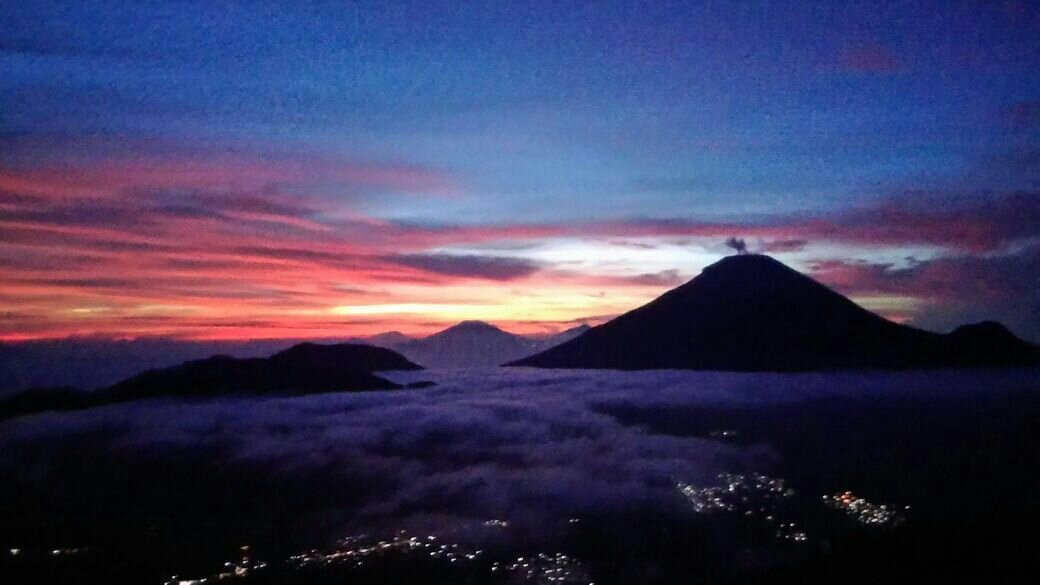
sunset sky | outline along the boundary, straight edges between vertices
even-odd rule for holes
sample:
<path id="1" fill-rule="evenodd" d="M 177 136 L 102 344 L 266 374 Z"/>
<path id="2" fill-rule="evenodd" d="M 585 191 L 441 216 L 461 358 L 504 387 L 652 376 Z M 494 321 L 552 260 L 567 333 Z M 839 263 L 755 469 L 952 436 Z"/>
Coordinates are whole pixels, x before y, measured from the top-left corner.
<path id="1" fill-rule="evenodd" d="M 464 319 L 486 319 L 515 332 L 547 332 L 620 314 L 681 283 L 729 252 L 723 242 L 734 235 L 891 318 L 944 332 L 965 321 L 996 318 L 1027 339 L 1040 340 L 1040 9 L 1035 2 L 749 3 L 644 2 L 414 2 L 5 2 L 0 30 L 0 341 L 78 336 L 213 339 L 343 337 L 392 330 L 423 334 Z"/>

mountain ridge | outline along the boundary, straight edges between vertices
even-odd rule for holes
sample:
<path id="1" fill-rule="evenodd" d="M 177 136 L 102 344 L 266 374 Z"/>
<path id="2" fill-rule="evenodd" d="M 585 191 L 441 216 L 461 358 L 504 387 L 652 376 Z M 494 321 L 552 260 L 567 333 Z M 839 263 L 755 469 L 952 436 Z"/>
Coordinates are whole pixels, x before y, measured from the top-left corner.
<path id="1" fill-rule="evenodd" d="M 373 374 L 374 371 L 423 369 L 392 350 L 359 344 L 338 344 L 326 345 L 304 342 L 264 358 L 239 358 L 223 355 L 188 361 L 173 366 L 146 370 L 109 386 L 87 391 L 69 387 L 38 388 L 26 390 L 0 401 L 0 419 L 46 410 L 74 410 L 141 399 L 163 397 L 186 398 L 203 398 L 239 395 L 296 395 L 329 392 L 399 389 L 403 386 Z"/>

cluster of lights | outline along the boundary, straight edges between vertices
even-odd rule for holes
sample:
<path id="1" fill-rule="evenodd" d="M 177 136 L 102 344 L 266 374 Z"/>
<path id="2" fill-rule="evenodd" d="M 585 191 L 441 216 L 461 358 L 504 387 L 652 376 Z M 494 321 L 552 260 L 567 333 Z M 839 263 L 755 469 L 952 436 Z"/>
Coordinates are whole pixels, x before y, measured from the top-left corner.
<path id="1" fill-rule="evenodd" d="M 775 526 L 776 539 L 790 542 L 803 543 L 808 541 L 808 534 L 793 522 L 779 522 L 774 512 L 780 502 L 795 495 L 795 491 L 786 485 L 785 480 L 755 473 L 749 475 L 724 473 L 717 476 L 721 484 L 706 487 L 680 482 L 675 487 L 689 503 L 695 513 L 741 512 L 746 516 L 756 516 Z M 443 543 L 435 535 L 413 536 L 402 530 L 389 540 L 375 540 L 365 535 L 343 538 L 329 551 L 313 550 L 290 556 L 287 562 L 296 568 L 345 564 L 352 567 L 361 567 L 369 559 L 391 553 L 422 554 L 432 558 L 459 564 L 478 560 L 485 551 L 467 549 L 457 544 Z M 489 566 L 492 573 L 541 585 L 594 585 L 579 560 L 562 553 L 539 553 L 533 556 L 519 557 L 512 561 L 495 561 Z M 904 517 L 892 507 L 867 501 L 849 490 L 834 495 L 821 497 L 828 508 L 843 512 L 859 523 L 871 526 L 894 526 L 904 522 Z M 163 585 L 198 585 L 246 577 L 268 565 L 264 562 L 251 560 L 249 546 L 243 546 L 243 558 L 236 562 L 227 562 L 221 571 L 205 577 L 186 580 L 175 575 Z M 52 557 L 85 553 L 87 548 L 58 548 L 47 551 Z M 511 525 L 506 519 L 488 519 L 481 524 L 486 527 L 504 529 Z M 12 548 L 7 551 L 12 557 L 23 554 L 25 549 Z M 577 524 L 581 519 L 569 517 L 568 524 Z"/>
<path id="2" fill-rule="evenodd" d="M 904 518 L 893 508 L 883 504 L 875 504 L 857 496 L 852 491 L 846 491 L 831 496 L 823 495 L 823 502 L 829 508 L 843 512 L 859 523 L 870 526 L 894 526 L 903 522 Z"/>
<path id="3" fill-rule="evenodd" d="M 434 559 L 444 559 L 452 563 L 473 561 L 483 554 L 482 550 L 466 550 L 455 544 L 440 543 L 435 535 L 429 535 L 424 537 L 408 536 L 406 531 L 402 531 L 389 540 L 373 541 L 365 536 L 350 537 L 340 540 L 335 548 L 329 551 L 313 550 L 289 557 L 289 562 L 299 568 L 305 567 L 347 563 L 352 566 L 362 566 L 367 560 L 390 553 L 424 553 Z"/>
<path id="4" fill-rule="evenodd" d="M 781 499 L 793 497 L 796 492 L 786 486 L 783 479 L 773 478 L 760 474 L 745 475 L 725 473 L 717 477 L 723 484 L 705 487 L 681 482 L 676 484 L 676 488 L 690 502 L 695 513 L 707 513 L 719 511 L 727 511 L 732 512 L 742 510 L 748 515 L 754 515 L 756 508 L 761 513 L 768 513 L 775 502 Z"/>
<path id="5" fill-rule="evenodd" d="M 794 522 L 787 522 L 785 523 L 780 523 L 777 528 L 776 537 L 781 540 L 793 542 L 808 542 L 808 536 L 806 532 L 798 528 Z"/>
<path id="6" fill-rule="evenodd" d="M 406 531 L 401 531 L 393 539 L 374 542 L 366 536 L 359 536 L 342 539 L 333 550 L 325 552 L 314 550 L 290 557 L 289 561 L 297 568 L 343 564 L 353 567 L 361 567 L 367 559 L 392 552 L 425 554 L 431 558 L 445 560 L 453 564 L 477 561 L 485 554 L 482 549 L 469 550 L 457 544 L 442 543 L 435 534 L 421 537 L 407 535 Z M 490 572 L 539 585 L 593 585 L 581 563 L 575 558 L 562 553 L 549 554 L 541 553 L 530 557 L 519 557 L 511 562 L 494 561 L 490 566 Z M 503 520 L 489 520 L 483 525 L 495 527 L 507 527 L 509 523 Z"/>
<path id="7" fill-rule="evenodd" d="M 74 555 L 86 552 L 89 549 L 85 548 L 57 548 L 50 551 L 51 556 L 65 556 Z"/>
<path id="8" fill-rule="evenodd" d="M 38 554 L 45 554 L 50 556 L 57 557 L 76 555 L 86 553 L 90 550 L 88 547 L 67 547 L 65 548 L 56 548 L 48 550 L 29 550 L 21 548 L 9 548 L 7 551 L 8 555 L 14 557 L 27 554 L 37 555 Z"/>
<path id="9" fill-rule="evenodd" d="M 543 553 L 530 557 L 519 557 L 510 563 L 493 563 L 490 570 L 494 573 L 505 573 L 518 575 L 527 582 L 534 583 L 538 585 L 595 585 L 589 578 L 587 573 L 579 561 L 575 558 L 562 553 L 549 554 Z"/>
<path id="10" fill-rule="evenodd" d="M 438 559 L 446 559 L 450 562 L 454 563 L 462 561 L 474 561 L 484 552 L 479 549 L 468 551 L 463 549 L 457 544 L 442 544 L 428 552 L 429 556 Z"/>
<path id="11" fill-rule="evenodd" d="M 722 430 L 716 430 L 709 432 L 709 437 L 717 439 L 732 439 L 737 437 L 739 433 L 736 430 L 724 429 Z"/>
<path id="12" fill-rule="evenodd" d="M 801 543 L 808 541 L 808 535 L 793 522 L 779 522 L 776 513 L 777 506 L 781 501 L 791 498 L 795 495 L 795 491 L 787 486 L 783 478 L 773 478 L 760 474 L 721 474 L 717 477 L 723 483 L 714 486 L 702 487 L 681 482 L 676 485 L 679 492 L 687 499 L 695 513 L 702 514 L 717 512 L 742 512 L 744 516 L 760 518 L 769 525 L 776 524 L 775 535 L 779 540 Z"/>
<path id="13" fill-rule="evenodd" d="M 175 575 L 163 584 L 166 585 L 202 585 L 213 582 L 224 581 L 230 579 L 245 578 L 249 576 L 254 572 L 264 568 L 268 565 L 262 561 L 253 561 L 250 557 L 250 550 L 249 546 L 240 547 L 244 556 L 237 562 L 225 562 L 222 570 L 212 575 L 195 579 L 185 579 Z"/>
<path id="14" fill-rule="evenodd" d="M 7 554 L 12 557 L 15 557 L 28 555 L 32 556 L 43 555 L 48 555 L 52 557 L 68 557 L 74 555 L 81 555 L 89 552 L 91 550 L 85 546 L 77 546 L 77 548 L 71 548 L 43 550 L 33 549 L 7 549 Z"/>

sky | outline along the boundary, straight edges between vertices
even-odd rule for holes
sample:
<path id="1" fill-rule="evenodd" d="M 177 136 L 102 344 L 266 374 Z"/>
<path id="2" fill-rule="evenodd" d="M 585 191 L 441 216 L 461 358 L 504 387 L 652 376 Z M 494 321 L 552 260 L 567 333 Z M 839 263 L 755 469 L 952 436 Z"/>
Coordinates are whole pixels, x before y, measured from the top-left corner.
<path id="1" fill-rule="evenodd" d="M 0 341 L 74 337 L 212 340 L 345 337 L 395 330 L 422 335 L 463 319 L 483 319 L 520 333 L 551 332 L 582 322 L 596 323 L 645 303 L 727 254 L 726 237 L 742 237 L 751 250 L 770 254 L 890 318 L 943 332 L 965 322 L 996 318 L 1025 338 L 1040 342 L 1040 8 L 1029 2 L 758 3 L 754 2 L 474 2 L 19 2 L 0 0 Z"/>

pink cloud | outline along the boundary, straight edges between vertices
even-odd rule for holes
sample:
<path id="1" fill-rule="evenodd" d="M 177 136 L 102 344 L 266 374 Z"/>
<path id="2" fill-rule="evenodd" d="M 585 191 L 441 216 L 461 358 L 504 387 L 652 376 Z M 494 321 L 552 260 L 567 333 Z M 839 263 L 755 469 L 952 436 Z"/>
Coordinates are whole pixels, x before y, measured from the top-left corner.
<path id="1" fill-rule="evenodd" d="M 777 240 L 770 240 L 758 242 L 754 247 L 757 252 L 769 254 L 776 253 L 797 252 L 802 250 L 809 244 L 808 240 L 802 239 L 781 239 Z"/>
<path id="2" fill-rule="evenodd" d="M 866 44 L 847 48 L 839 55 L 839 65 L 846 71 L 861 73 L 895 73 L 904 69 L 904 63 L 888 49 L 878 44 Z"/>
<path id="3" fill-rule="evenodd" d="M 53 164 L 35 164 L 16 169 L 0 169 L 0 190 L 30 195 L 57 198 L 118 196 L 129 191 L 188 189 L 225 192 L 266 191 L 277 188 L 335 185 L 348 189 L 374 189 L 411 194 L 449 195 L 459 192 L 460 187 L 456 180 L 443 172 L 411 165 L 331 159 L 326 157 L 283 156 L 273 157 L 209 153 L 178 156 L 141 154 L 84 161 L 76 160 Z"/>
<path id="4" fill-rule="evenodd" d="M 1008 118 L 1012 125 L 1021 128 L 1030 128 L 1040 125 L 1040 101 L 1025 101 L 1014 104 L 1008 111 Z"/>
<path id="5" fill-rule="evenodd" d="M 1015 253 L 985 257 L 970 255 L 952 255 L 924 261 L 912 261 L 906 267 L 896 268 L 892 264 L 835 260 L 819 261 L 809 265 L 813 276 L 843 293 L 854 297 L 897 296 L 919 301 L 924 305 L 916 312 L 901 315 L 907 320 L 924 325 L 947 329 L 954 324 L 987 319 L 1002 319 L 1033 340 L 1040 340 L 1040 291 L 1034 286 L 1040 271 L 1040 246 L 1034 244 Z"/>

